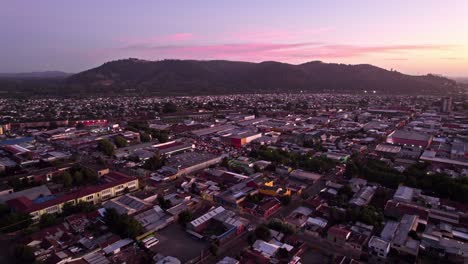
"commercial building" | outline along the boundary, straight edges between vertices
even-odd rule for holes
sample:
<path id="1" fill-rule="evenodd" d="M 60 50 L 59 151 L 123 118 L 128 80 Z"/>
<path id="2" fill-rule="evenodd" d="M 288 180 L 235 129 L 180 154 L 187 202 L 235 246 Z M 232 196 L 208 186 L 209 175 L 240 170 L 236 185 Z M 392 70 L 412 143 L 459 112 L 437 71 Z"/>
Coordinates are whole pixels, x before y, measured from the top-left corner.
<path id="1" fill-rule="evenodd" d="M 400 130 L 396 130 L 394 131 L 388 135 L 386 142 L 392 144 L 407 146 L 415 146 L 419 147 L 424 148 L 428 147 L 431 143 L 432 141 L 432 137 L 431 135 L 413 131 Z"/>

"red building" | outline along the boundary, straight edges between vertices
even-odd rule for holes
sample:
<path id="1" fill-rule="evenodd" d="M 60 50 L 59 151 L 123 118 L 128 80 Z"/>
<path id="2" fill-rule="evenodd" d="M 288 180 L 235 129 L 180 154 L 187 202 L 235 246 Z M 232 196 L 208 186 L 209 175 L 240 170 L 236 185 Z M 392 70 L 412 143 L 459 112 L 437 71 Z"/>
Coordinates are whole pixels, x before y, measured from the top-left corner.
<path id="1" fill-rule="evenodd" d="M 420 147 L 425 148 L 429 146 L 431 144 L 432 140 L 432 136 L 427 134 L 417 132 L 413 131 L 400 130 L 396 130 L 394 131 L 388 135 L 386 142 L 391 144 L 404 145 Z"/>

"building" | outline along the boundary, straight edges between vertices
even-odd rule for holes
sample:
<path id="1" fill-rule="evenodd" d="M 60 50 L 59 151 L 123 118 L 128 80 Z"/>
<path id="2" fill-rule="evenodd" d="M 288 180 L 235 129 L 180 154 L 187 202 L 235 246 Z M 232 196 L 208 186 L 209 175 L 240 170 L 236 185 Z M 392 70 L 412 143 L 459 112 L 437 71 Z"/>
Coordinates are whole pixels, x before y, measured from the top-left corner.
<path id="1" fill-rule="evenodd" d="M 34 220 L 38 220 L 43 214 L 50 214 L 61 213 L 64 205 L 69 204 L 74 205 L 80 202 L 89 202 L 95 204 L 122 195 L 127 191 L 133 191 L 139 189 L 139 183 L 137 178 L 134 178 L 118 172 L 111 172 L 101 178 L 101 184 L 85 187 L 79 190 L 63 194 L 64 195 L 51 195 L 42 197 L 32 200 L 25 196 L 21 196 L 6 202 L 13 210 L 31 214 Z"/>
<path id="2" fill-rule="evenodd" d="M 353 198 L 348 202 L 351 204 L 357 206 L 363 206 L 368 205 L 371 201 L 378 187 L 374 186 L 366 186 L 362 188 L 358 191 L 358 192 L 354 194 Z"/>
<path id="3" fill-rule="evenodd" d="M 428 147 L 431 144 L 432 140 L 432 136 L 427 134 L 422 133 L 413 131 L 400 130 L 396 130 L 394 131 L 388 135 L 386 142 L 392 144 L 407 146 L 414 146 L 424 148 Z"/>
<path id="4" fill-rule="evenodd" d="M 315 173 L 309 172 L 303 171 L 305 170 L 296 169 L 289 174 L 289 176 L 300 180 L 308 181 L 314 183 L 318 181 L 322 176 L 322 175 Z"/>
<path id="5" fill-rule="evenodd" d="M 341 245 L 345 245 L 347 241 L 351 234 L 351 231 L 339 226 L 333 226 L 331 227 L 330 227 L 327 233 L 327 240 L 334 243 Z"/>
<path id="6" fill-rule="evenodd" d="M 442 99 L 442 106 L 441 108 L 442 112 L 447 113 L 447 112 L 451 112 L 452 110 L 452 97 L 446 97 Z"/>
<path id="7" fill-rule="evenodd" d="M 401 253 L 410 254 L 408 255 L 417 256 L 419 252 L 420 241 L 414 239 L 410 236 L 410 232 L 416 232 L 418 224 L 418 216 L 414 215 L 404 215 L 400 221 L 397 229 L 393 238 L 391 242 L 391 247 Z"/>
<path id="8" fill-rule="evenodd" d="M 370 254 L 376 256 L 380 258 L 386 258 L 388 254 L 390 251 L 390 243 L 387 241 L 381 238 L 376 236 L 372 236 L 369 241 L 368 243 L 369 251 Z"/>

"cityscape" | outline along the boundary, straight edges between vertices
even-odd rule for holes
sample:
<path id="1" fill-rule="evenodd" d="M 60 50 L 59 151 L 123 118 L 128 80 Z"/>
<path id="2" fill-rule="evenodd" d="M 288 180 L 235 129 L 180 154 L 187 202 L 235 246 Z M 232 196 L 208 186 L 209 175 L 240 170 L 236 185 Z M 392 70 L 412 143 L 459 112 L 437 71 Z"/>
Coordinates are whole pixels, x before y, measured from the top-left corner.
<path id="1" fill-rule="evenodd" d="M 350 9 L 360 8 L 367 19 L 375 19 L 374 11 L 401 33 L 389 32 L 381 45 L 369 45 L 368 37 L 379 40 L 380 29 L 369 29 L 360 39 L 335 29 L 333 22 L 326 27 L 303 10 L 315 8 L 340 21 L 339 3 L 295 3 L 292 14 L 289 5 L 278 4 L 234 3 L 164 3 L 157 1 L 73 4 L 47 0 L 40 4 L 21 1 L 5 4 L 6 42 L 0 41 L 0 53 L 3 57 L 0 72 L 0 105 L 0 263 L 43 264 L 180 264 L 251 264 L 468 263 L 468 77 L 466 34 L 458 34 L 468 23 L 439 14 L 442 2 L 429 1 L 415 17 L 422 20 L 427 13 L 444 20 L 455 35 L 433 32 L 427 35 L 412 28 L 387 19 L 387 13 L 405 18 L 404 1 L 374 6 L 366 1 L 357 1 Z M 274 14 L 286 13 L 277 19 L 285 25 L 296 25 L 294 30 L 235 31 L 230 11 L 242 26 L 254 28 L 262 23 L 257 16 L 274 24 Z M 414 44 L 411 40 L 416 31 L 418 40 L 442 38 L 448 44 Z M 342 29 L 368 25 L 368 21 L 354 14 L 356 20 Z M 453 12 L 468 11 L 466 3 L 453 1 Z M 181 15 L 169 25 L 165 19 L 170 15 Z M 221 16 L 217 24 L 204 15 Z M 428 73 L 428 66 L 443 74 Z M 401 39 L 412 43 L 394 44 Z M 407 8 L 417 11 L 412 2 Z M 37 25 L 31 20 L 40 15 Z M 315 41 L 322 33 L 324 41 Z"/>

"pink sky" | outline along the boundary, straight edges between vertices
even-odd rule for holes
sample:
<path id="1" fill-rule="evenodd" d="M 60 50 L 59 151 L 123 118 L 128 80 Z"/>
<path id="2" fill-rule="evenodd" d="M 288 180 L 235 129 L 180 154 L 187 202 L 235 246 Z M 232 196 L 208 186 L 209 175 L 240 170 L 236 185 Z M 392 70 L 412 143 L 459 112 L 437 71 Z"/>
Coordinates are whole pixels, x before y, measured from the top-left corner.
<path id="1" fill-rule="evenodd" d="M 219 59 L 253 61 L 275 60 L 291 63 L 301 63 L 314 60 L 352 64 L 370 63 L 382 67 L 412 74 L 436 73 L 451 76 L 468 76 L 468 0 L 398 0 L 386 1 L 364 0 L 332 0 L 322 1 L 300 0 L 281 1 L 261 0 L 205 0 L 201 1 L 185 0 L 158 1 L 142 0 L 136 3 L 124 0 L 81 1 L 44 0 L 38 1 L 16 0 L 5 2 L 0 9 L 2 39 L 0 37 L 0 60 L 9 62 L 0 64 L 0 72 L 59 70 L 74 72 L 85 70 L 111 60 L 133 57 L 150 60 L 169 59 Z"/>

